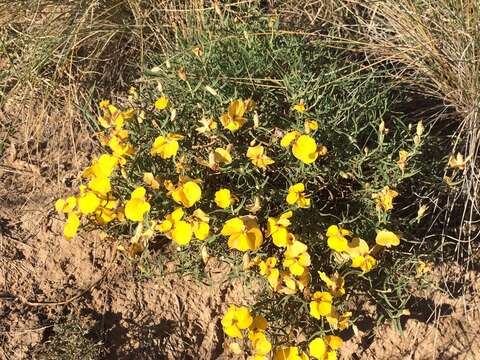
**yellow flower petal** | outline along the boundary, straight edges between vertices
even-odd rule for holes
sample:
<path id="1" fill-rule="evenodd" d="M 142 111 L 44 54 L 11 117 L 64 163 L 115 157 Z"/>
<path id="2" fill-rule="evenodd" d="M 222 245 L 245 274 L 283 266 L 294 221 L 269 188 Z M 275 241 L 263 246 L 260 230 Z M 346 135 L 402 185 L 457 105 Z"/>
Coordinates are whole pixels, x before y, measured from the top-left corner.
<path id="1" fill-rule="evenodd" d="M 380 230 L 377 234 L 375 239 L 377 244 L 388 248 L 392 246 L 397 246 L 400 244 L 400 240 L 398 236 L 394 233 L 390 231 L 384 230 Z"/>
<path id="2" fill-rule="evenodd" d="M 156 100 L 154 104 L 155 108 L 159 110 L 163 110 L 167 108 L 169 103 L 169 101 L 168 97 L 164 96 L 162 96 Z"/>
<path id="3" fill-rule="evenodd" d="M 80 220 L 78 216 L 74 213 L 72 213 L 72 212 L 68 214 L 68 217 L 66 222 L 64 226 L 64 236 L 69 240 L 74 237 L 76 236 L 78 229 L 80 225 Z"/>
<path id="4" fill-rule="evenodd" d="M 299 134 L 297 131 L 290 131 L 284 135 L 280 142 L 280 145 L 283 147 L 287 147 L 296 139 Z"/>
<path id="5" fill-rule="evenodd" d="M 310 355 L 316 359 L 323 360 L 325 360 L 325 358 L 327 351 L 327 346 L 322 338 L 317 337 L 309 343 L 309 351 Z"/>
<path id="6" fill-rule="evenodd" d="M 232 203 L 232 196 L 230 190 L 226 189 L 219 189 L 215 194 L 215 202 L 217 206 L 224 209 L 229 207 Z"/>
<path id="7" fill-rule="evenodd" d="M 99 207 L 100 203 L 100 199 L 92 192 L 87 192 L 87 193 L 79 197 L 78 201 L 78 205 L 81 212 L 83 214 L 87 215 L 92 213 Z"/>
<path id="8" fill-rule="evenodd" d="M 317 159 L 318 155 L 317 149 L 317 145 L 314 139 L 307 135 L 301 135 L 294 143 L 292 148 L 292 152 L 295 157 L 303 162 L 307 164 L 311 164 Z"/>
<path id="9" fill-rule="evenodd" d="M 192 237 L 192 228 L 190 224 L 184 221 L 180 220 L 174 224 L 174 227 L 172 231 L 172 239 L 180 245 L 184 245 L 189 243 Z"/>

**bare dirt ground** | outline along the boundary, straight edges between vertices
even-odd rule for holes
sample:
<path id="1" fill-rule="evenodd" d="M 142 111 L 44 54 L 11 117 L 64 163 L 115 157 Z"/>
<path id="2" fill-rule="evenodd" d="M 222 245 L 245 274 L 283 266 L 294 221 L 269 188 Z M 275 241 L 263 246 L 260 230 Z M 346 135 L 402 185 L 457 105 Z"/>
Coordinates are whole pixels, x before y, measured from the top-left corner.
<path id="1" fill-rule="evenodd" d="M 229 302 L 247 303 L 250 296 L 248 287 L 240 282 L 232 284 L 220 281 L 229 270 L 227 265 L 215 264 L 212 268 L 213 285 L 207 285 L 191 279 L 170 275 L 163 278 L 141 276 L 133 267 L 115 257 L 114 244 L 86 234 L 69 242 L 63 239 L 61 219 L 52 211 L 53 203 L 58 197 L 73 191 L 79 169 L 89 161 L 84 154 L 91 154 L 94 148 L 80 122 L 67 125 L 62 120 L 63 113 L 40 113 L 38 123 L 28 127 L 20 125 L 0 163 L 0 359 L 35 359 L 41 346 L 55 337 L 54 324 L 65 322 L 67 318 L 75 318 L 90 334 L 98 334 L 97 339 L 104 343 L 106 350 L 102 357 L 108 359 L 229 359 L 234 357 L 226 352 L 220 322 L 221 315 Z M 405 317 L 403 336 L 387 324 L 372 330 L 371 324 L 359 324 L 359 333 L 351 338 L 342 350 L 340 359 L 480 359 L 480 301 L 478 297 L 480 286 L 480 273 L 472 272 L 466 275 L 471 285 L 466 293 L 461 293 L 455 285 L 446 287 L 450 293 L 433 291 L 418 295 L 420 305 L 411 307 L 411 316 Z M 6 121 L 23 116 L 17 108 L 7 106 L 0 121 Z"/>

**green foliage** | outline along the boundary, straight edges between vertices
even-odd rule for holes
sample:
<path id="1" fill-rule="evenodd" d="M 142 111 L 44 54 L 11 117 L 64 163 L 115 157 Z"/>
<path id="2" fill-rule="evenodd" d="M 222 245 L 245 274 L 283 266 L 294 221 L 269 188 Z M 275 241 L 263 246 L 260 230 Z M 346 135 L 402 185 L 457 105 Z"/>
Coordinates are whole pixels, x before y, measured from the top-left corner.
<path id="1" fill-rule="evenodd" d="M 332 326 L 323 318 L 319 321 L 309 316 L 310 295 L 316 291 L 326 290 L 316 271 L 341 274 L 346 280 L 347 299 L 335 299 L 335 307 L 339 313 L 352 310 L 356 304 L 351 297 L 371 298 L 382 316 L 398 319 L 408 301 L 416 270 L 418 253 L 412 247 L 421 217 L 416 210 L 397 216 L 404 205 L 411 206 L 417 183 L 441 181 L 439 163 L 433 155 L 428 163 L 422 157 L 423 143 L 431 141 L 419 118 L 412 118 L 402 110 L 412 99 L 412 94 L 398 89 L 388 76 L 388 69 L 364 66 L 347 52 L 331 48 L 328 43 L 310 40 L 304 36 L 279 30 L 278 25 L 259 17 L 248 22 L 227 18 L 179 44 L 176 51 L 150 59 L 151 67 L 138 82 L 138 88 L 124 105 L 136 109 L 136 113 L 124 126 L 134 153 L 112 179 L 112 196 L 126 206 L 134 190 L 141 186 L 148 188 L 146 198 L 150 208 L 143 222 L 113 221 L 104 227 L 107 233 L 130 247 L 129 256 L 162 241 L 164 231 L 146 238 L 139 249 L 132 251 L 144 229 L 154 231 L 180 205 L 172 200 L 172 192 L 165 183 L 176 184 L 182 176 L 201 181 L 202 195 L 195 207 L 184 209 L 187 220 L 195 209 L 201 209 L 210 216 L 210 236 L 202 242 L 194 240 L 187 246 L 166 253 L 177 262 L 179 271 L 201 278 L 203 265 L 202 252 L 230 262 L 236 270 L 240 269 L 241 255 L 230 248 L 220 232 L 226 221 L 235 217 L 254 214 L 264 234 L 263 246 L 249 253 L 250 259 L 272 257 L 279 259 L 276 267 L 288 269 L 281 261 L 285 250 L 275 246 L 267 235 L 267 221 L 289 210 L 294 212 L 288 231 L 307 246 L 311 263 L 305 271 L 307 284 L 291 293 L 276 292 L 266 286 L 254 308 L 271 320 L 276 344 L 290 341 L 293 329 L 302 329 L 309 339 L 333 332 Z M 353 238 L 364 238 L 371 254 L 378 261 L 372 270 L 352 268 L 351 258 L 330 249 L 325 235 L 328 227 L 337 224 L 350 230 Z M 291 130 L 309 134 L 324 151 L 313 164 L 307 164 L 292 155 L 291 149 L 280 145 L 280 140 Z M 247 112 L 245 125 L 235 132 L 224 129 L 219 120 L 234 99 L 254 99 L 255 111 Z M 150 153 L 155 139 L 168 134 L 182 134 L 180 149 L 173 159 L 163 159 Z M 311 208 L 299 208 L 286 203 L 289 186 L 303 182 L 311 202 Z M 261 144 L 274 163 L 263 169 L 256 166 L 245 154 L 253 144 Z M 403 234 L 400 246 L 388 249 L 375 244 L 376 233 L 383 229 Z M 227 209 L 219 209 L 213 200 L 219 188 L 229 188 L 238 201 Z M 233 159 L 232 163 L 209 166 L 209 159 L 215 148 L 230 148 Z M 394 211 L 378 197 L 379 192 L 395 188 L 400 194 L 394 201 Z M 145 173 L 152 173 L 160 185 L 159 189 L 149 189 L 144 179 Z M 198 131 L 202 121 L 217 121 L 218 127 L 211 131 Z M 145 277 L 154 273 L 143 257 L 137 264 Z M 167 96 L 170 102 L 167 108 L 155 108 L 153 104 L 161 96 Z M 307 129 L 306 121 L 316 120 L 319 129 Z M 294 111 L 294 105 L 305 103 L 306 111 Z M 260 206 L 254 211 L 251 207 L 257 200 Z M 109 128 L 104 135 L 115 137 Z M 252 266 L 245 258 L 246 269 Z"/>

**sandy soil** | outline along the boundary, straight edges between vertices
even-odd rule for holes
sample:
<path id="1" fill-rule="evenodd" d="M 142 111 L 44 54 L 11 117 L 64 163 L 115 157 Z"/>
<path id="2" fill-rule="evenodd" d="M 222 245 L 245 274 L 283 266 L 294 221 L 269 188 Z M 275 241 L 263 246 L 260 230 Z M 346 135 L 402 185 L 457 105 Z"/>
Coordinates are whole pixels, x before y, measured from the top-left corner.
<path id="1" fill-rule="evenodd" d="M 77 171 L 88 161 L 82 154 L 91 153 L 93 147 L 78 124 L 73 124 L 76 136 L 74 145 L 60 118 L 60 114 L 50 114 L 49 119 L 39 133 L 20 134 L 12 140 L 15 145 L 6 150 L 0 164 L 0 359 L 36 359 L 37 350 L 55 336 L 54 325 L 73 317 L 91 334 L 96 333 L 107 349 L 102 359 L 228 359 L 234 358 L 226 352 L 219 318 L 229 302 L 248 303 L 251 291 L 239 281 L 233 284 L 220 281 L 229 270 L 227 265 L 215 264 L 211 266 L 212 285 L 203 284 L 192 279 L 169 275 L 163 278 L 140 276 L 136 270 L 116 257 L 113 244 L 88 233 L 68 243 L 61 236 L 62 221 L 52 210 L 54 200 L 75 188 Z M 478 293 L 480 286 L 480 275 L 473 272 L 466 275 L 471 285 L 467 293 L 460 293 L 454 288 L 449 288 L 451 295 L 436 290 L 418 296 L 418 304 L 411 308 L 412 315 L 404 319 L 404 334 L 400 334 L 388 324 L 374 329 L 370 323 L 359 324 L 359 332 L 348 340 L 341 353 L 340 359 L 480 359 L 480 321 Z M 16 112 L 2 114 L 7 118 Z"/>

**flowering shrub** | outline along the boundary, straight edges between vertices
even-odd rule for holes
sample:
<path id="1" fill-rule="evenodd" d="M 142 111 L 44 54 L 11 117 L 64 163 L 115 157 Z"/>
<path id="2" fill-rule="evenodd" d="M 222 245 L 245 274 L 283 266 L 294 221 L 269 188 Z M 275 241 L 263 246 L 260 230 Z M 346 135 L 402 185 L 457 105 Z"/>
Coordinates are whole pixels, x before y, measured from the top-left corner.
<path id="1" fill-rule="evenodd" d="M 369 294 L 382 287 L 381 268 L 394 268 L 402 255 L 395 250 L 405 242 L 401 232 L 408 230 L 413 218 L 398 218 L 393 215 L 397 200 L 402 198 L 401 185 L 419 174 L 416 160 L 426 136 L 422 121 L 417 119 L 409 125 L 397 108 L 406 96 L 392 90 L 379 74 L 360 74 L 355 63 L 340 62 L 332 51 L 296 37 L 249 35 L 244 30 L 235 37 L 199 39 L 194 49 L 203 48 L 202 53 L 186 47 L 147 73 L 148 81 L 140 82 L 140 89 L 131 88 L 129 98 L 121 107 L 104 100 L 100 102 L 97 124 L 105 153 L 95 158 L 82 175 L 84 179 L 77 195 L 58 200 L 55 206 L 58 212 L 67 214 L 64 231 L 66 239 L 73 239 L 82 225 L 94 224 L 120 242 L 118 248 L 132 260 L 161 237 L 172 240 L 179 253 L 189 251 L 199 257 L 206 252 L 220 257 L 233 256 L 238 267 L 265 280 L 264 300 L 251 307 L 231 305 L 221 321 L 232 353 L 247 352 L 251 359 L 334 359 L 343 342 L 337 333 L 350 327 L 356 315 L 351 299 L 353 294 Z M 229 48 L 244 53 L 242 60 L 224 56 Z M 294 344 L 298 330 L 308 339 Z"/>

